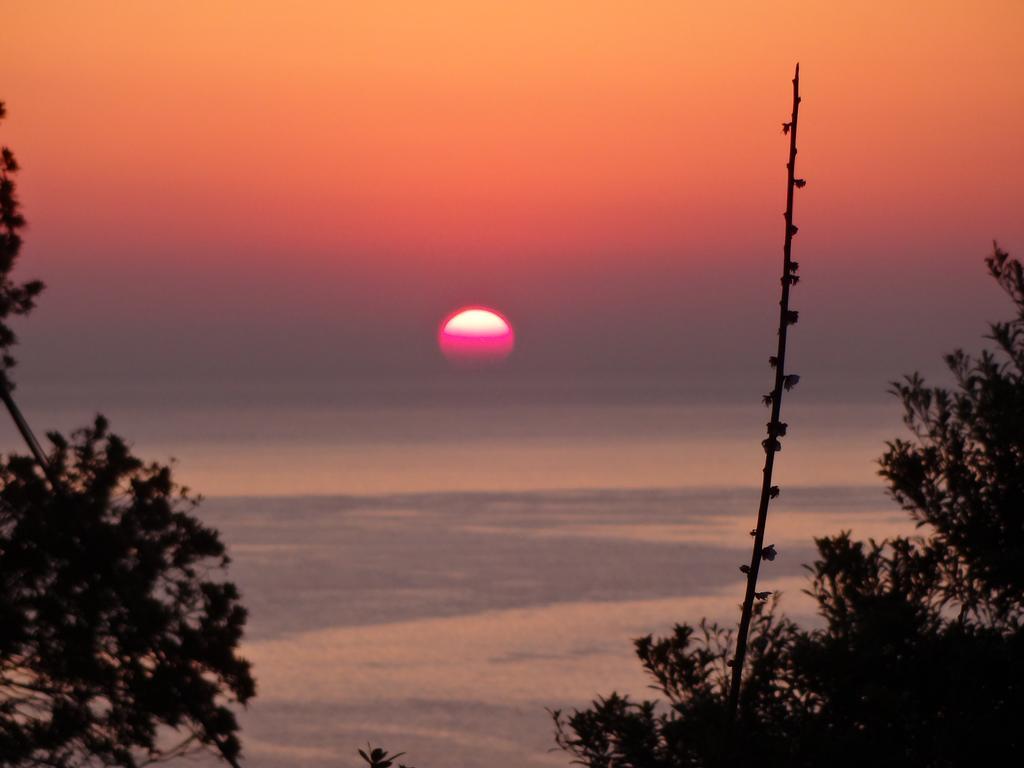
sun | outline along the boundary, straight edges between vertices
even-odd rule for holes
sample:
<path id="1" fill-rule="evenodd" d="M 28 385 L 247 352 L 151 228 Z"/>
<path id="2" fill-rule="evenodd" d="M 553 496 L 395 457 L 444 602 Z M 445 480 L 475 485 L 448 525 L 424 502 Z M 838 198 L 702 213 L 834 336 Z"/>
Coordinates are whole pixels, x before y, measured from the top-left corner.
<path id="1" fill-rule="evenodd" d="M 475 367 L 500 362 L 510 355 L 515 345 L 515 335 L 510 322 L 505 316 L 493 309 L 482 306 L 466 306 L 448 315 L 441 323 L 438 334 L 438 344 L 443 355 L 451 362 L 458 365 Z"/>

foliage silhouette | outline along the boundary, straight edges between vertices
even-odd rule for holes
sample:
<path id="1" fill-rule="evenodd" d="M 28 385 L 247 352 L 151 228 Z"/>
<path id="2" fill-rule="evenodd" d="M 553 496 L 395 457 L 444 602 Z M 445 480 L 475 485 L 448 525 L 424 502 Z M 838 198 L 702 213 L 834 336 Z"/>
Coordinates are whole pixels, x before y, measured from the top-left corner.
<path id="1" fill-rule="evenodd" d="M 0 384 L 6 384 L 10 388 L 7 372 L 16 362 L 9 351 L 18 339 L 7 323 L 9 317 L 28 314 L 33 308 L 36 298 L 44 288 L 40 281 L 17 283 L 11 279 L 10 274 L 16 263 L 22 243 L 20 232 L 26 224 L 17 198 L 13 176 L 20 168 L 11 150 L 5 146 L 0 149 Z M 6 115 L 5 104 L 0 100 L 0 122 Z"/>
<path id="2" fill-rule="evenodd" d="M 810 566 L 812 594 L 824 626 L 803 629 L 779 614 L 776 603 L 757 605 L 735 728 L 728 725 L 728 666 L 732 634 L 713 625 L 678 626 L 670 638 L 637 640 L 638 657 L 667 701 L 634 701 L 618 694 L 596 700 L 584 711 L 553 712 L 557 743 L 579 763 L 596 768 L 666 768 L 752 764 L 764 766 L 900 766 L 904 768 L 981 765 L 1021 753 L 1024 743 L 1019 724 L 1024 713 L 1024 632 L 1022 614 L 1024 535 L 1024 268 L 997 247 L 987 262 L 989 271 L 1015 304 L 1015 319 L 990 325 L 996 349 L 972 358 L 958 351 L 946 357 L 956 388 L 928 387 L 916 373 L 893 387 L 902 401 L 912 438 L 893 440 L 879 462 L 892 497 L 921 525 L 921 535 L 882 542 L 853 540 L 847 532 L 816 540 L 818 559 Z"/>
<path id="3" fill-rule="evenodd" d="M 396 760 L 404 755 L 404 752 L 393 754 L 389 754 L 385 749 L 379 748 L 373 748 L 369 743 L 366 750 L 359 749 L 358 753 L 369 768 L 391 768 Z M 399 764 L 398 768 L 414 768 L 412 767 Z"/>
<path id="4" fill-rule="evenodd" d="M 31 310 L 42 283 L 15 283 L 10 276 L 22 244 L 19 232 L 24 226 L 12 178 L 18 164 L 5 146 L 0 159 L 0 390 L 35 456 L 0 456 L 0 765 L 69 768 L 92 766 L 138 766 L 210 748 L 235 765 L 240 752 L 238 725 L 229 705 L 248 701 L 256 690 L 248 663 L 236 654 L 247 615 L 234 585 L 220 577 L 229 560 L 217 533 L 191 514 L 198 501 L 175 483 L 169 467 L 135 458 L 125 441 L 110 433 L 103 417 L 68 438 L 51 433 L 52 452 L 45 458 L 10 398 L 13 334 L 6 321 Z"/>
<path id="5" fill-rule="evenodd" d="M 234 654 L 246 617 L 233 584 L 209 578 L 228 561 L 217 534 L 188 513 L 197 501 L 175 488 L 169 467 L 142 463 L 99 417 L 91 428 L 78 431 L 70 443 L 58 434 L 49 435 L 56 448 L 50 458 L 62 481 L 62 493 L 54 494 L 37 472 L 33 460 L 15 456 L 0 464 L 0 714 L 0 752 L 6 765 L 135 765 L 204 744 L 216 744 L 232 756 L 238 756 L 237 723 L 226 703 L 230 698 L 245 703 L 255 692 L 248 664 Z M 158 743 L 161 725 L 184 733 L 184 742 L 167 747 Z"/>
<path id="6" fill-rule="evenodd" d="M 946 357 L 946 362 L 956 381 L 957 391 L 926 387 L 920 376 L 912 375 L 893 387 L 905 406 L 905 421 L 916 439 L 892 441 L 881 463 L 895 497 L 917 522 L 935 529 L 929 554 L 947 574 L 945 600 L 960 604 L 967 611 L 1003 623 L 1020 618 L 1024 589 L 1024 387 L 1024 268 L 995 245 L 993 254 L 985 260 L 990 273 L 1013 300 L 1017 313 L 1013 321 L 992 323 L 988 337 L 997 347 L 973 358 L 958 350 Z"/>

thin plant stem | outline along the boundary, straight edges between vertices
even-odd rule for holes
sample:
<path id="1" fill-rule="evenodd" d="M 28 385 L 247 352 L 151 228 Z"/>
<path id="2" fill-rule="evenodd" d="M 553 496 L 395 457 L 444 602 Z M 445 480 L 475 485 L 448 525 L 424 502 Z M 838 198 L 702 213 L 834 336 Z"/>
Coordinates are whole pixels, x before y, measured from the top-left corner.
<path id="1" fill-rule="evenodd" d="M 732 667 L 728 705 L 729 719 L 733 724 L 736 720 L 750 625 L 755 600 L 758 596 L 757 585 L 760 565 L 765 556 L 764 543 L 767 515 L 770 501 L 778 495 L 778 490 L 772 483 L 775 455 L 781 448 L 779 440 L 785 433 L 787 426 L 780 421 L 783 393 L 795 384 L 797 377 L 785 373 L 788 327 L 796 322 L 797 316 L 789 307 L 790 289 L 797 281 L 797 264 L 791 259 L 792 241 L 797 229 L 793 223 L 794 189 L 804 183 L 795 176 L 797 149 L 797 135 L 799 104 L 799 64 L 797 64 L 793 81 L 792 121 L 783 125 L 783 130 L 789 134 L 790 142 L 787 169 L 787 202 L 785 214 L 785 232 L 777 351 L 771 362 L 775 371 L 774 387 L 771 393 L 765 396 L 765 402 L 771 406 L 771 416 L 767 426 L 767 438 L 764 442 L 765 460 L 756 527 L 752 532 L 754 538 L 750 563 L 746 570 L 747 581 Z"/>
<path id="2" fill-rule="evenodd" d="M 6 377 L 0 376 L 0 395 L 18 430 L 51 487 L 56 493 L 61 491 L 60 483 L 35 436 L 13 398 L 10 392 L 10 386 L 6 380 Z"/>

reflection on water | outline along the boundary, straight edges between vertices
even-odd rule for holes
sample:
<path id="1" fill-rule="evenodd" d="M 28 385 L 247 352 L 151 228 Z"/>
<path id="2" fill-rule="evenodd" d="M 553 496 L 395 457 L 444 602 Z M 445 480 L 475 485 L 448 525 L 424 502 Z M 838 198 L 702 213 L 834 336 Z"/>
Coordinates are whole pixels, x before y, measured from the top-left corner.
<path id="1" fill-rule="evenodd" d="M 615 689 L 645 696 L 647 682 L 632 655 L 631 638 L 705 616 L 734 621 L 743 583 L 737 565 L 746 559 L 757 489 L 623 489 L 554 492 L 434 493 L 357 497 L 213 499 L 200 508 L 207 520 L 222 529 L 233 557 L 233 573 L 252 612 L 245 654 L 254 661 L 260 695 L 242 721 L 250 766 L 355 766 L 354 749 L 369 739 L 409 753 L 420 767 L 566 765 L 563 755 L 551 752 L 551 729 L 544 707 L 573 707 Z M 801 564 L 813 558 L 810 537 L 850 527 L 860 537 L 908 530 L 904 517 L 876 487 L 792 488 L 774 507 L 768 534 L 782 554 L 763 575 L 765 587 L 782 591 L 788 612 L 812 621 Z"/>

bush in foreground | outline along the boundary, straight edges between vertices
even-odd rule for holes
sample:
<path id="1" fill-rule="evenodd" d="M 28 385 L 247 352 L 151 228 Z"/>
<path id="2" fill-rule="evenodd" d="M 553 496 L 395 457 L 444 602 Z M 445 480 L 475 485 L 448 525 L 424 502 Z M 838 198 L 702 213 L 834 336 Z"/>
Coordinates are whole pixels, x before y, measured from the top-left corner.
<path id="1" fill-rule="evenodd" d="M 974 358 L 957 350 L 945 359 L 956 383 L 953 388 L 930 387 L 915 373 L 893 387 L 903 404 L 910 438 L 891 441 L 879 464 L 891 494 L 921 527 L 921 535 L 882 542 L 853 540 L 848 533 L 816 540 L 818 559 L 811 566 L 811 591 L 825 626 L 806 630 L 781 616 L 775 604 L 762 607 L 754 622 L 736 724 L 729 723 L 727 709 L 731 633 L 713 625 L 678 626 L 669 638 L 637 640 L 637 653 L 665 701 L 637 701 L 612 693 L 581 712 L 554 712 L 557 743 L 579 763 L 594 768 L 681 768 L 685 766 L 850 766 L 879 765 L 935 767 L 993 764 L 1024 749 L 1019 723 L 1024 715 L 1024 632 L 1022 628 L 1024 564 L 1024 268 L 997 247 L 987 262 L 989 272 L 1014 302 L 1015 318 L 989 326 L 995 347 Z"/>

